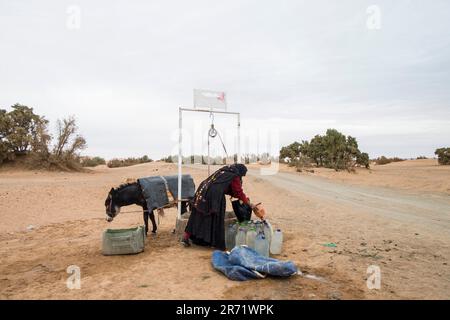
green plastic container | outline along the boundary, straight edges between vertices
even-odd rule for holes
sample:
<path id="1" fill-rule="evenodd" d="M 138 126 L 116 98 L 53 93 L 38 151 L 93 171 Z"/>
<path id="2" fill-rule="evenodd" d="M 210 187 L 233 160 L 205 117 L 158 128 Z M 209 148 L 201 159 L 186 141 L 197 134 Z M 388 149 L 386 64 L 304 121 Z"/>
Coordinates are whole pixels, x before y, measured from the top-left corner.
<path id="1" fill-rule="evenodd" d="M 103 232 L 102 251 L 102 255 L 117 255 L 136 254 L 144 251 L 145 243 L 145 229 L 143 226 L 139 226 L 139 227 L 127 229 L 108 229 Z"/>

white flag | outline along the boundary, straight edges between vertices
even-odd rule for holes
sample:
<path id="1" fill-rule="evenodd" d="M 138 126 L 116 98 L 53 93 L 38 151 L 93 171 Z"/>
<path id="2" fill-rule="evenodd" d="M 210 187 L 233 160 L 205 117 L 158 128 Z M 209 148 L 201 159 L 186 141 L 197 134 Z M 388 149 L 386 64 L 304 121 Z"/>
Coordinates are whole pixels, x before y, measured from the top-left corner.
<path id="1" fill-rule="evenodd" d="M 194 108 L 205 109 L 217 109 L 226 110 L 227 106 L 226 105 L 226 96 L 225 92 L 214 91 L 208 90 L 204 90 L 194 89 Z"/>

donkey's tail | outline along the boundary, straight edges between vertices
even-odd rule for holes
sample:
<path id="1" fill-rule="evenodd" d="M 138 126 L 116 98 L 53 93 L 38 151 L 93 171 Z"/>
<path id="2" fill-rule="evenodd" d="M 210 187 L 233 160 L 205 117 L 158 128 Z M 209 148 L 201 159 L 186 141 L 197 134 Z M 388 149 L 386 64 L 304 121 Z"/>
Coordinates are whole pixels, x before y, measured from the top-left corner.
<path id="1" fill-rule="evenodd" d="M 165 208 L 158 208 L 157 211 L 159 217 L 164 217 L 165 214 L 164 209 Z"/>

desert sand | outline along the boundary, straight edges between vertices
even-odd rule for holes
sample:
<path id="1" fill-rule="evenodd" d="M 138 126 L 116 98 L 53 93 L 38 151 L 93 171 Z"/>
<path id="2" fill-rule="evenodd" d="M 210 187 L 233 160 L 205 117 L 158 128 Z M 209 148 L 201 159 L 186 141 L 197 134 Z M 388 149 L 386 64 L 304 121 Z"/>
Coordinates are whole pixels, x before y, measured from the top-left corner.
<path id="1" fill-rule="evenodd" d="M 438 166 L 435 160 L 415 160 L 375 167 L 370 170 L 358 169 L 356 173 L 338 172 L 317 168 L 314 173 L 299 173 L 283 165 L 276 176 L 260 176 L 258 166 L 253 166 L 244 181 L 244 189 L 253 202 L 262 201 L 267 209 L 269 219 L 274 226 L 283 230 L 285 238 L 283 253 L 276 258 L 294 261 L 304 274 L 318 276 L 319 280 L 296 275 L 288 279 L 267 279 L 234 283 L 212 268 L 210 261 L 212 249 L 193 246 L 189 248 L 182 247 L 173 233 L 176 215 L 175 209 L 168 209 L 160 222 L 157 236 L 148 235 L 144 253 L 127 256 L 101 256 L 101 236 L 104 229 L 138 226 L 143 224 L 141 213 L 126 213 L 140 208 L 133 206 L 122 208 L 123 212 L 111 223 L 106 222 L 104 204 L 109 189 L 130 178 L 147 176 L 176 174 L 176 165 L 158 162 L 124 168 L 110 169 L 100 165 L 87 173 L 67 173 L 36 171 L 0 170 L 0 299 L 385 299 L 450 299 L 450 167 Z M 381 289 L 369 290 L 366 284 L 367 268 L 372 265 L 379 266 L 381 271 Z M 78 265 L 81 271 L 81 289 L 68 289 L 65 282 L 70 275 L 65 271 L 69 265 Z M 188 167 L 183 171 L 193 175 L 197 186 L 206 176 L 205 168 Z M 327 247 L 322 244 L 335 242 L 337 247 Z"/>
<path id="2" fill-rule="evenodd" d="M 387 165 L 380 165 L 372 164 L 369 170 L 362 168 L 355 168 L 354 174 L 350 174 L 346 171 L 337 171 L 333 169 L 323 168 L 311 168 L 304 170 L 298 174 L 311 175 L 307 170 L 313 170 L 315 176 L 319 176 L 331 179 L 337 181 L 361 185 L 377 186 L 407 190 L 418 192 L 442 193 L 450 195 L 450 181 L 449 177 L 450 171 L 450 167 L 439 165 L 436 159 L 420 159 L 418 160 L 410 160 L 391 163 Z M 280 164 L 280 171 L 285 172 L 296 172 L 296 169 L 285 164 Z"/>

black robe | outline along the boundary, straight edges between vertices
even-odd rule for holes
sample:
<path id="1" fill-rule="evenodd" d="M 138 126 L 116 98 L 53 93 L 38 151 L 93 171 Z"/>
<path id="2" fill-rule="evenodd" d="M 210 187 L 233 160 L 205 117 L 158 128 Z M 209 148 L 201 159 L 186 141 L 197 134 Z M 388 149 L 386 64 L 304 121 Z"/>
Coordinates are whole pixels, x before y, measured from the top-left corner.
<path id="1" fill-rule="evenodd" d="M 192 201 L 191 214 L 187 224 L 186 231 L 190 234 L 190 238 L 195 244 L 212 246 L 221 250 L 225 250 L 225 238 L 224 221 L 226 204 L 225 193 L 232 181 L 237 176 L 241 177 L 246 175 L 247 169 L 243 164 L 234 164 L 233 165 L 225 166 L 215 172 L 200 184 L 196 192 Z"/>

